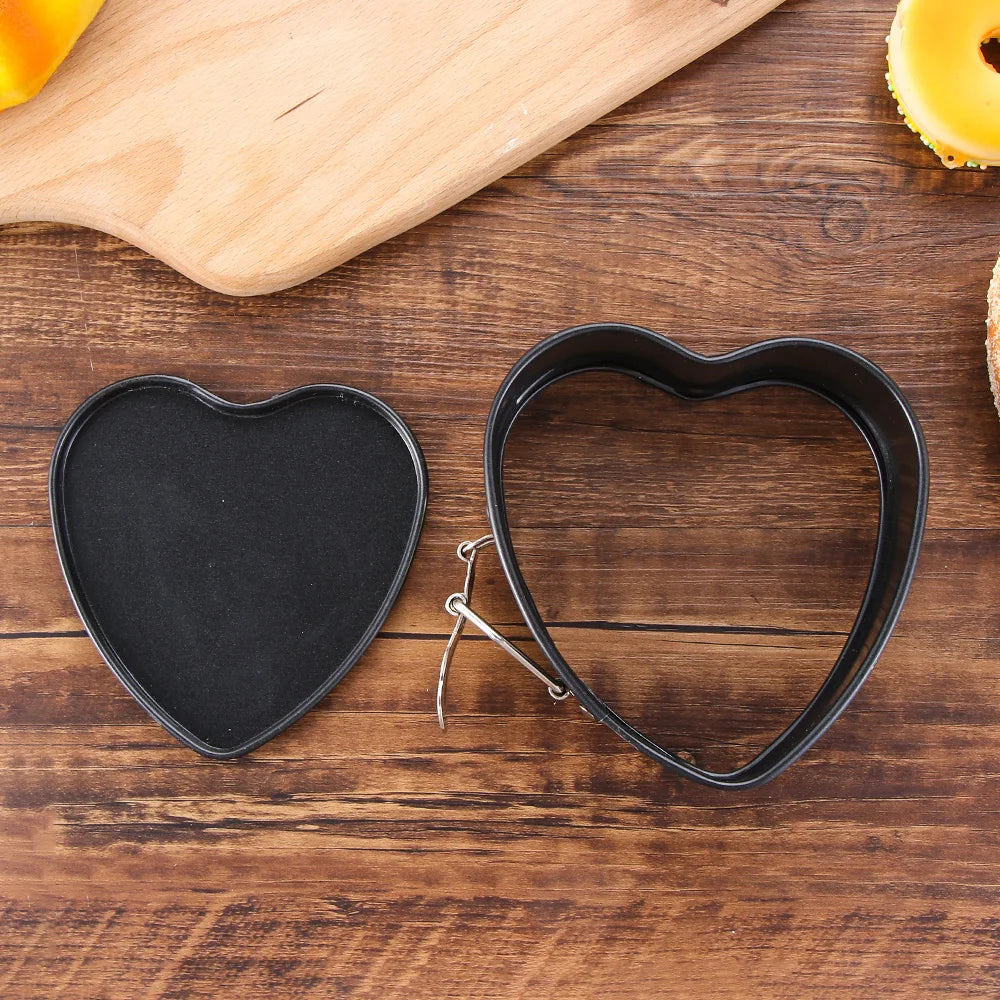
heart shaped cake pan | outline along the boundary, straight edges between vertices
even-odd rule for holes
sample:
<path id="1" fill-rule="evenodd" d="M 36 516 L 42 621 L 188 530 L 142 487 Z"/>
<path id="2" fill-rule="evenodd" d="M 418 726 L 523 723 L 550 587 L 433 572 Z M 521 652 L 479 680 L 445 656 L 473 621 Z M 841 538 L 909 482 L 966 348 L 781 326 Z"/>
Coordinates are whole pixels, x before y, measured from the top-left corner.
<path id="1" fill-rule="evenodd" d="M 929 483 L 926 448 L 919 423 L 902 393 L 887 375 L 861 355 L 831 343 L 803 338 L 772 339 L 716 358 L 699 355 L 647 329 L 623 324 L 599 324 L 568 329 L 538 344 L 514 365 L 495 397 L 486 427 L 484 471 L 489 522 L 503 570 L 525 621 L 556 675 L 540 674 L 556 697 L 570 692 L 589 714 L 671 771 L 713 787 L 746 789 L 775 777 L 810 747 L 846 708 L 875 665 L 900 614 L 915 570 L 925 520 Z M 815 696 L 784 732 L 747 764 L 726 773 L 705 770 L 662 747 L 620 717 L 586 685 L 560 653 L 537 608 L 519 566 L 508 523 L 504 487 L 504 452 L 511 427 L 531 400 L 559 379 L 595 369 L 625 373 L 685 399 L 710 399 L 763 386 L 789 386 L 812 392 L 843 411 L 869 444 L 877 467 L 880 491 L 879 525 L 874 557 L 862 603 L 842 651 Z M 479 623 L 449 599 L 448 610 Z M 439 701 L 451 648 L 443 660 Z M 466 542 L 459 555 L 467 561 L 471 550 Z"/>
<path id="2" fill-rule="evenodd" d="M 254 749 L 296 721 L 340 681 L 377 634 L 401 589 L 417 545 L 427 502 L 427 473 L 421 450 L 405 422 L 381 400 L 359 390 L 339 385 L 310 385 L 249 405 L 228 402 L 181 378 L 152 374 L 115 383 L 88 399 L 69 420 L 56 445 L 50 469 L 50 503 L 56 544 L 65 579 L 84 625 L 107 664 L 138 702 L 175 737 L 209 758 L 232 758 Z"/>

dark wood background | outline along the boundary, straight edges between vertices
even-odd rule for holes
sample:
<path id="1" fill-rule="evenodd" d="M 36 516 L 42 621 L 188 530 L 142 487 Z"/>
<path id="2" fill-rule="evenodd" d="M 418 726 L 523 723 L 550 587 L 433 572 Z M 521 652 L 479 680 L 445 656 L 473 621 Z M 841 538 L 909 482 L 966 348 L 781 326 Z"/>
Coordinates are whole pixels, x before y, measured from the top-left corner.
<path id="1" fill-rule="evenodd" d="M 996 585 L 1000 547 L 1000 428 L 984 369 L 985 290 L 1000 244 L 1000 172 L 946 171 L 900 123 L 882 78 L 891 0 L 792 1 L 722 48 L 443 216 L 302 287 L 264 299 L 234 300 L 203 290 L 137 250 L 95 232 L 41 224 L 0 231 L 0 996 L 5 998 L 410 997 L 996 997 L 1000 992 L 997 850 L 1000 845 L 1000 631 Z M 462 579 L 453 547 L 485 527 L 479 447 L 487 409 L 501 377 L 526 348 L 556 329 L 596 319 L 639 322 L 708 353 L 787 333 L 820 336 L 865 352 L 904 387 L 927 431 L 933 481 L 926 539 L 915 585 L 893 641 L 860 697 L 819 745 L 776 782 L 746 794 L 721 794 L 671 778 L 572 706 L 552 704 L 542 689 L 485 641 L 462 641 L 451 690 L 451 726 L 442 734 L 433 718 L 433 689 L 448 618 L 441 603 Z M 340 688 L 291 730 L 238 763 L 209 763 L 173 742 L 123 692 L 81 630 L 60 577 L 48 524 L 46 465 L 60 426 L 86 394 L 125 376 L 154 371 L 184 375 L 231 399 L 250 400 L 310 381 L 344 381 L 381 395 L 410 422 L 425 449 L 433 487 L 426 530 L 406 588 L 383 633 Z M 518 429 L 512 452 L 514 518 L 529 577 L 570 658 L 622 712 L 705 764 L 734 763 L 774 734 L 815 687 L 848 629 L 872 547 L 875 493 L 869 458 L 844 419 L 798 393 L 773 390 L 695 407 L 610 376 L 589 376 L 551 391 Z M 523 636 L 492 556 L 485 559 L 479 603 Z"/>

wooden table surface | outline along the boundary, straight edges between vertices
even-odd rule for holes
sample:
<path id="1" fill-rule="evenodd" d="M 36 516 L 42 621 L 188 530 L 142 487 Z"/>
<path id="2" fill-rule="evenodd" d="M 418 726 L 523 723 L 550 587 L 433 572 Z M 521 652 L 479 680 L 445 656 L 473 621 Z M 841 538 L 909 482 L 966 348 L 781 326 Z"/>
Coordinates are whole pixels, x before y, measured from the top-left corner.
<path id="1" fill-rule="evenodd" d="M 711 55 L 450 212 L 307 285 L 269 298 L 236 300 L 205 291 L 135 249 L 93 231 L 28 224 L 0 231 L 0 997 L 8 998 L 407 997 L 996 997 L 1000 991 L 997 854 L 1000 811 L 1000 638 L 996 578 L 1000 539 L 1000 428 L 984 372 L 984 293 L 1000 244 L 1000 172 L 947 172 L 901 124 L 882 80 L 891 0 L 792 1 Z M 527 347 L 559 328 L 596 319 L 639 322 L 708 353 L 787 333 L 815 335 L 863 351 L 903 386 L 926 430 L 933 478 L 927 532 L 915 584 L 894 638 L 861 695 L 823 740 L 779 780 L 749 793 L 718 793 L 670 777 L 572 706 L 558 703 L 487 641 L 463 640 L 454 670 L 448 731 L 433 720 L 433 690 L 448 619 L 441 602 L 462 580 L 453 547 L 485 527 L 480 450 L 486 411 L 502 376 Z M 81 629 L 60 576 L 48 523 L 46 468 L 59 428 L 85 395 L 119 378 L 152 371 L 184 375 L 231 399 L 250 400 L 310 381 L 345 381 L 382 396 L 409 421 L 425 449 L 432 487 L 427 525 L 410 577 L 385 629 L 345 682 L 291 730 L 237 763 L 210 763 L 175 743 L 120 688 Z M 848 630 L 871 554 L 877 494 L 869 456 L 845 420 L 805 395 L 772 389 L 713 404 L 683 404 L 618 377 L 593 375 L 553 388 L 517 429 L 512 447 L 513 515 L 529 578 L 570 660 L 627 716 L 704 764 L 740 761 L 775 733 L 818 684 Z M 523 637 L 492 556 L 480 579 L 481 606 Z"/>

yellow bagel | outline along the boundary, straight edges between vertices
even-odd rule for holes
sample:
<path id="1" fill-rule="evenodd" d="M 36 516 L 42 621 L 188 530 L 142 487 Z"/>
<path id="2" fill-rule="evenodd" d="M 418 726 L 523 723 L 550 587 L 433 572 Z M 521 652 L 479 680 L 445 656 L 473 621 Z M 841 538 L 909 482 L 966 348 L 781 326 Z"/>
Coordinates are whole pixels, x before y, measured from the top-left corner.
<path id="1" fill-rule="evenodd" d="M 933 149 L 947 166 L 1000 166 L 1000 75 L 986 60 L 980 47 L 985 41 L 1000 36 L 1000 0 L 901 0 L 888 39 L 889 86 L 907 123 Z"/>

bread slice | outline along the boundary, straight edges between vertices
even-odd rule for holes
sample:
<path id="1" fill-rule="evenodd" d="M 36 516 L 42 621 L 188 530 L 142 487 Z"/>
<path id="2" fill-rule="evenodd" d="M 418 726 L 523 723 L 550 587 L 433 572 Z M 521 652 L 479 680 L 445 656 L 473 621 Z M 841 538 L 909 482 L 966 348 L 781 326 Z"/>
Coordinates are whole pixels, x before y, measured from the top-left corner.
<path id="1" fill-rule="evenodd" d="M 998 260 L 993 275 L 988 294 L 987 340 L 986 345 L 990 382 L 996 406 L 1000 412 L 1000 260 Z"/>

